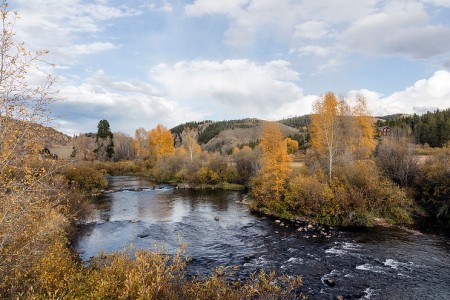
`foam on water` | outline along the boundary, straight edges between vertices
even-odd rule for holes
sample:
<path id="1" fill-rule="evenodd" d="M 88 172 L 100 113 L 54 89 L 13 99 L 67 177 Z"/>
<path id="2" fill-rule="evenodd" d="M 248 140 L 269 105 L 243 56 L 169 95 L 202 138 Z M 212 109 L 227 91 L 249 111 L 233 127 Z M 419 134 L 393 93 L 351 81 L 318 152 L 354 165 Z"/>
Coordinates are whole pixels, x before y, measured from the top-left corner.
<path id="1" fill-rule="evenodd" d="M 356 267 L 357 270 L 369 271 L 377 273 L 386 273 L 380 267 L 374 266 L 368 263 L 365 263 L 365 264 L 357 266 Z"/>
<path id="2" fill-rule="evenodd" d="M 383 264 L 393 269 L 398 270 L 399 268 L 402 269 L 406 269 L 410 271 L 411 271 L 414 264 L 411 262 L 407 263 L 396 261 L 398 260 L 390 259 L 386 259 Z"/>
<path id="3" fill-rule="evenodd" d="M 290 263 L 300 264 L 303 263 L 303 259 L 301 258 L 296 257 L 292 257 L 288 259 L 287 262 Z"/>

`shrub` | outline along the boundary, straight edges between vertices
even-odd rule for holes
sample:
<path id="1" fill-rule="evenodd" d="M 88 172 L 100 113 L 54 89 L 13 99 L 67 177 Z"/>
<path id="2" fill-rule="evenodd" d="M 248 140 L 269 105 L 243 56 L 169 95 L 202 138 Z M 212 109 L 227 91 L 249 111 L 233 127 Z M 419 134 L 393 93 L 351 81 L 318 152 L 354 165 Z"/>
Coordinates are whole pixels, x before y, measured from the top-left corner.
<path id="1" fill-rule="evenodd" d="M 136 161 L 119 161 L 117 162 L 94 162 L 93 167 L 97 170 L 104 172 L 110 175 L 132 175 L 140 172 L 143 166 L 139 166 Z"/>
<path id="2" fill-rule="evenodd" d="M 89 266 L 85 267 L 71 255 L 67 248 L 61 244 L 56 244 L 49 256 L 45 257 L 36 264 L 32 279 L 28 281 L 28 287 L 23 291 L 18 291 L 17 295 L 29 299 L 174 299 L 237 299 L 305 299 L 300 291 L 302 284 L 300 276 L 289 277 L 285 276 L 278 276 L 273 272 L 268 273 L 261 271 L 242 281 L 235 280 L 233 275 L 228 268 L 219 267 L 209 276 L 188 278 L 185 274 L 187 259 L 184 255 L 184 245 L 175 254 L 170 255 L 161 247 L 150 250 L 142 250 L 131 247 L 108 255 L 103 254 L 93 259 Z"/>
<path id="3" fill-rule="evenodd" d="M 447 152 L 430 159 L 422 166 L 418 177 L 415 183 L 415 187 L 418 193 L 418 202 L 434 217 L 450 227 L 450 147 Z"/>
<path id="4" fill-rule="evenodd" d="M 108 183 L 106 179 L 104 174 L 92 167 L 85 165 L 77 164 L 79 165 L 69 165 L 63 172 L 63 173 L 69 184 L 71 186 L 84 192 L 91 193 L 96 192 L 106 187 Z"/>
<path id="5" fill-rule="evenodd" d="M 307 176 L 299 175 L 291 179 L 286 192 L 285 201 L 289 204 L 290 209 L 302 215 L 314 218 L 323 216 L 332 215 L 335 213 L 335 206 L 333 200 L 333 193 L 328 184 L 322 183 L 314 176 Z"/>

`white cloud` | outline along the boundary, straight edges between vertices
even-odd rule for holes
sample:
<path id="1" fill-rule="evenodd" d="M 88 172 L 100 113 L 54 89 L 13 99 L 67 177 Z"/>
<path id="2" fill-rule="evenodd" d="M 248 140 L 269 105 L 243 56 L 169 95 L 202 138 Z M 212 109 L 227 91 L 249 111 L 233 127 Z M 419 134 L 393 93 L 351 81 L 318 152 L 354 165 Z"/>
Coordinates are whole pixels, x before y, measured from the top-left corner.
<path id="1" fill-rule="evenodd" d="M 181 61 L 171 66 L 163 64 L 157 66 L 151 70 L 151 78 L 160 84 L 170 98 L 181 100 L 191 103 L 193 110 L 202 110 L 216 117 L 269 117 L 276 114 L 284 105 L 298 101 L 304 98 L 301 88 L 296 83 L 300 75 L 293 70 L 288 62 L 280 60 L 259 64 L 246 60 L 226 60 L 222 62 L 202 60 L 196 61 Z"/>
<path id="2" fill-rule="evenodd" d="M 410 1 L 394 2 L 387 5 L 380 11 L 376 13 L 368 15 L 356 21 L 344 32 L 343 37 L 344 44 L 354 50 L 373 55 L 394 54 L 398 54 L 408 56 L 414 58 L 428 58 L 437 55 L 450 52 L 450 28 L 442 25 L 431 25 L 429 16 L 424 6 L 418 2 Z"/>
<path id="3" fill-rule="evenodd" d="M 14 4 L 14 9 L 18 11 L 20 18 L 16 20 L 17 38 L 22 41 L 26 41 L 27 47 L 31 49 L 49 49 L 51 61 L 60 64 L 75 64 L 77 55 L 90 54 L 112 49 L 118 47 L 110 41 L 98 41 L 86 42 L 90 39 L 98 39 L 97 34 L 103 30 L 104 22 L 114 19 L 138 15 L 139 11 L 122 6 L 111 6 L 105 1 L 97 1 L 93 3 L 89 3 L 79 0 L 47 0 L 39 1 L 17 0 Z"/>
<path id="4" fill-rule="evenodd" d="M 344 62 L 340 60 L 334 59 L 329 59 L 329 60 L 322 64 L 318 67 L 319 72 L 323 72 L 330 71 L 334 72 L 338 71 L 339 67 L 344 64 Z"/>
<path id="5" fill-rule="evenodd" d="M 416 81 L 413 86 L 407 87 L 404 91 L 397 92 L 385 97 L 375 92 L 366 90 L 352 91 L 348 95 L 353 96 L 358 92 L 366 96 L 369 106 L 373 114 L 379 116 L 397 113 L 413 113 L 422 114 L 429 110 L 444 109 L 450 108 L 450 72 L 443 70 L 435 72 L 429 79 L 424 79 Z"/>
<path id="6" fill-rule="evenodd" d="M 324 37 L 327 32 L 328 23 L 335 24 L 352 21 L 369 13 L 374 9 L 375 0 L 361 0 L 356 2 L 352 0 L 303 1 L 283 0 L 274 1 L 266 0 L 262 1 L 252 0 L 219 0 L 215 1 L 203 0 L 197 0 L 190 4 L 185 6 L 185 11 L 188 16 L 198 17 L 211 14 L 223 14 L 229 18 L 230 24 L 225 34 L 225 39 L 227 43 L 239 48 L 250 46 L 257 40 L 256 36 L 267 36 L 273 39 L 280 39 L 291 40 L 292 37 L 314 39 Z"/>
<path id="7" fill-rule="evenodd" d="M 294 38 L 298 38 L 303 39 L 303 38 L 312 39 L 319 39 L 327 36 L 328 32 L 329 34 L 328 27 L 329 26 L 326 22 L 320 21 L 309 21 L 295 26 Z"/>
<path id="8" fill-rule="evenodd" d="M 96 130 L 97 123 L 101 119 L 107 119 L 110 123 L 113 131 L 120 131 L 132 134 L 138 127 L 152 128 L 161 123 L 171 127 L 183 122 L 199 119 L 203 119 L 203 115 L 189 111 L 187 107 L 167 98 L 150 84 L 140 81 L 119 81 L 107 76 L 103 71 L 99 70 L 93 76 L 78 84 L 66 79 L 63 85 L 59 86 L 61 95 L 66 100 L 56 103 L 53 107 L 54 113 L 59 116 L 60 130 L 68 134 L 77 134 L 81 132 L 91 132 Z"/>
<path id="9" fill-rule="evenodd" d="M 198 0 L 185 6 L 187 16 L 196 17 L 213 14 L 221 14 L 227 17 L 229 24 L 224 34 L 224 41 L 231 46 L 242 49 L 258 46 L 258 42 L 271 40 L 277 43 L 285 44 L 286 49 L 298 49 L 298 53 L 303 54 L 309 53 L 317 55 L 325 55 L 316 48 L 318 45 L 327 48 L 338 56 L 349 56 L 356 52 L 372 56 L 401 56 L 411 59 L 427 59 L 450 54 L 450 28 L 445 20 L 434 17 L 437 10 L 450 7 L 449 0 L 429 0 L 395 1 L 367 0 L 358 1 L 350 0 L 299 1 L 287 0 L 258 0 L 223 0 L 218 1 Z M 322 64 L 322 69 L 327 65 Z"/>
<path id="10" fill-rule="evenodd" d="M 83 54 L 83 55 L 96 53 L 100 52 L 117 48 L 117 46 L 109 42 L 96 42 L 94 43 L 86 44 L 74 45 L 69 48 L 65 48 L 65 50 L 77 55 L 79 54 Z"/>
<path id="11" fill-rule="evenodd" d="M 294 48 L 290 50 L 291 55 L 292 53 L 296 53 L 300 55 L 307 55 L 324 56 L 328 56 L 330 53 L 331 52 L 329 48 L 315 45 L 309 45 L 307 46 L 296 49 Z"/>

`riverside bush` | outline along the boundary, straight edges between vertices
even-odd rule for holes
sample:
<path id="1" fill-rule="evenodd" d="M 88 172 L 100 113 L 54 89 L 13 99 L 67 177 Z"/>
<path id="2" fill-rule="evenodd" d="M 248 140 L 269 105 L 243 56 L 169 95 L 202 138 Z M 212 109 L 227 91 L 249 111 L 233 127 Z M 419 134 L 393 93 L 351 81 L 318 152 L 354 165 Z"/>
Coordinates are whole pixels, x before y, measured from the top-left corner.
<path id="1" fill-rule="evenodd" d="M 137 164 L 137 162 L 133 161 L 119 161 L 115 162 L 94 162 L 93 167 L 97 170 L 104 172 L 110 175 L 131 175 L 139 173 L 141 171 L 142 167 Z"/>
<path id="2" fill-rule="evenodd" d="M 312 175 L 301 173 L 290 179 L 283 203 L 276 204 L 280 207 L 284 207 L 288 204 L 288 214 L 306 217 L 330 225 L 356 225 L 369 226 L 373 224 L 376 218 L 382 218 L 391 223 L 411 223 L 409 212 L 413 204 L 404 191 L 388 179 L 380 175 L 373 161 L 365 160 L 348 164 L 344 167 L 335 167 L 335 177 L 328 183 L 320 171 Z"/>
<path id="3" fill-rule="evenodd" d="M 16 292 L 14 296 L 30 299 L 175 299 L 288 299 L 305 299 L 300 291 L 303 282 L 300 277 L 277 276 L 274 272 L 261 271 L 242 281 L 233 280 L 233 274 L 227 268 L 219 267 L 211 275 L 204 277 L 195 277 L 188 279 L 185 273 L 188 260 L 184 254 L 185 249 L 183 244 L 175 254 L 169 255 L 164 248 L 155 246 L 154 250 L 142 250 L 131 247 L 109 254 L 102 254 L 91 261 L 89 266 L 84 266 L 62 243 L 57 243 L 50 254 L 36 263 L 33 274 L 23 289 Z"/>
<path id="4" fill-rule="evenodd" d="M 429 160 L 424 164 L 421 167 L 418 178 L 416 179 L 415 186 L 417 193 L 418 203 L 424 207 L 432 216 L 448 226 L 450 226 L 450 148 L 447 148 L 446 151 Z"/>
<path id="5" fill-rule="evenodd" d="M 103 173 L 99 171 L 92 167 L 86 165 L 80 164 L 66 166 L 68 167 L 62 172 L 69 183 L 70 186 L 80 190 L 87 193 L 94 193 L 106 187 L 108 183 Z"/>

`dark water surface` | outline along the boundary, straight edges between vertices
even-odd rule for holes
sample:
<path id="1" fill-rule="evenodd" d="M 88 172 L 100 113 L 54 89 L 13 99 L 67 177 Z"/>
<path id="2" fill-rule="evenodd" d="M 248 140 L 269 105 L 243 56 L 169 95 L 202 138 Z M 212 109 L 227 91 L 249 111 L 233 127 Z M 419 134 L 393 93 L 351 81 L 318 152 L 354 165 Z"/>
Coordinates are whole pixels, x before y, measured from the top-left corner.
<path id="1" fill-rule="evenodd" d="M 131 243 L 140 248 L 153 248 L 154 242 L 163 243 L 171 253 L 178 247 L 180 239 L 187 244 L 187 253 L 192 260 L 188 266 L 188 273 L 193 274 L 208 274 L 216 266 L 240 266 L 236 272 L 238 276 L 244 277 L 260 269 L 274 270 L 290 275 L 298 274 L 303 277 L 304 285 L 303 292 L 311 299 L 333 299 L 342 294 L 348 299 L 450 299 L 450 238 L 416 231 L 396 228 L 380 228 L 349 230 L 335 230 L 331 239 L 306 237 L 293 226 L 283 227 L 271 220 L 252 215 L 244 205 L 236 203 L 243 195 L 239 192 L 214 190 L 207 191 L 178 190 L 168 187 L 152 188 L 153 184 L 144 178 L 132 177 L 110 177 L 110 185 L 114 188 L 145 188 L 141 191 L 124 191 L 105 195 L 98 199 L 94 216 L 83 224 L 75 247 L 85 261 L 102 251 L 119 250 Z M 331 278 L 336 284 L 332 288 L 323 282 Z"/>

